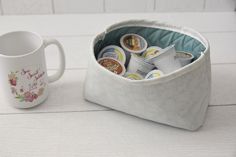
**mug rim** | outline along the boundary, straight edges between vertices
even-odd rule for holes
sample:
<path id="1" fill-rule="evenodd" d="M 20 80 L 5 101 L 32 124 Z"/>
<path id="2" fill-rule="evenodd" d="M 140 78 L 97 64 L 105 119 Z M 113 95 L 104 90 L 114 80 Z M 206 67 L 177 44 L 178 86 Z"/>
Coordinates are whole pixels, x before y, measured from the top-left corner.
<path id="1" fill-rule="evenodd" d="M 9 58 L 18 58 L 25 57 L 31 55 L 35 53 L 42 47 L 43 43 L 43 38 L 37 33 L 33 31 L 27 31 L 21 30 L 23 31 L 13 31 L 5 33 L 1 35 L 0 34 L 0 38 L 1 38 L 7 35 L 17 33 L 26 33 L 33 34 L 33 35 L 38 37 L 40 39 L 40 43 L 38 47 L 33 50 L 28 52 L 24 54 L 18 55 L 7 55 L 0 53 L 0 57 Z"/>

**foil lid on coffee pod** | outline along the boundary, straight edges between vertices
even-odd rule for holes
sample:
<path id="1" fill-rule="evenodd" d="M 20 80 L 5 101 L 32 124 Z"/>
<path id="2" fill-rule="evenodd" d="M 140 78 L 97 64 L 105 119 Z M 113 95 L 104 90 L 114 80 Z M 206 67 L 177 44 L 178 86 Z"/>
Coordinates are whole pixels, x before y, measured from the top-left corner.
<path id="1" fill-rule="evenodd" d="M 118 46 L 114 45 L 110 45 L 105 47 L 99 52 L 98 57 L 98 59 L 106 57 L 108 57 L 116 59 L 122 63 L 125 64 L 126 60 L 126 56 L 124 50 Z"/>
<path id="2" fill-rule="evenodd" d="M 124 74 L 126 70 L 124 65 L 119 61 L 113 58 L 107 57 L 103 57 L 105 58 L 100 58 L 98 61 L 98 63 L 104 67 L 108 70 L 116 74 L 120 75 L 124 75 Z"/>
<path id="3" fill-rule="evenodd" d="M 176 56 L 175 57 L 181 64 L 181 66 L 184 66 L 191 63 L 194 57 L 191 53 L 186 52 L 182 51 L 178 51 L 177 53 L 176 51 Z"/>
<path id="4" fill-rule="evenodd" d="M 124 77 L 132 80 L 140 80 L 144 79 L 143 76 L 137 73 L 132 73 L 126 72 L 128 73 L 125 73 Z"/>
<path id="5" fill-rule="evenodd" d="M 149 72 L 145 77 L 145 79 L 148 79 L 159 78 L 165 74 L 160 70 L 153 70 Z"/>
<path id="6" fill-rule="evenodd" d="M 150 58 L 151 57 L 159 54 L 162 49 L 163 48 L 161 48 L 157 46 L 150 46 L 152 47 L 148 47 L 144 53 L 143 51 L 142 58 L 143 56 L 146 60 L 146 58 Z"/>
<path id="7" fill-rule="evenodd" d="M 145 51 L 147 47 L 147 41 L 141 36 L 137 34 L 126 34 L 122 36 L 120 40 L 120 43 L 123 49 L 128 52 L 133 53 L 141 53 Z"/>

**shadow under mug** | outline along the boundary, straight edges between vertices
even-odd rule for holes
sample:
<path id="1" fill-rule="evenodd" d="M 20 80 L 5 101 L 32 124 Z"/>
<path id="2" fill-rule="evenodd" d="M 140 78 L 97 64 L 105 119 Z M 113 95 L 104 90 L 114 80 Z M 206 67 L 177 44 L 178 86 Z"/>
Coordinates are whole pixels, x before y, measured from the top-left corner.
<path id="1" fill-rule="evenodd" d="M 37 105 L 42 103 L 47 98 L 48 94 L 48 84 L 57 80 L 63 75 L 65 68 L 65 57 L 63 49 L 61 44 L 55 39 L 42 39 L 42 37 L 36 33 L 32 32 L 22 31 L 18 31 L 12 32 L 0 36 L 0 90 L 2 97 L 6 103 L 10 104 L 17 108 L 29 108 Z M 50 76 L 47 75 L 47 71 L 45 57 L 45 48 L 52 44 L 57 46 L 59 51 L 60 65 L 59 69 L 54 75 Z"/>

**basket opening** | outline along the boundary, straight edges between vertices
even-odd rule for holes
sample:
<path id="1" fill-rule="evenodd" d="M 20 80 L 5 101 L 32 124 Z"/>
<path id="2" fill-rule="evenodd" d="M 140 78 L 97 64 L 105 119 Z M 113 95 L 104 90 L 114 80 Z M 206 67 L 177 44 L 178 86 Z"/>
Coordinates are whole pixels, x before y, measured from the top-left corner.
<path id="1" fill-rule="evenodd" d="M 178 32 L 156 28 L 146 27 L 137 26 L 133 26 L 131 27 L 125 27 L 117 29 L 107 33 L 106 34 L 103 40 L 100 40 L 95 44 L 94 49 L 95 57 L 97 58 L 98 53 L 100 52 L 103 47 L 110 45 L 115 45 L 120 46 L 120 38 L 125 34 L 130 33 L 134 33 L 139 35 L 145 38 L 148 44 L 148 46 L 157 46 L 163 48 L 164 48 L 173 44 L 175 44 L 176 51 L 183 51 L 188 52 L 194 55 L 194 60 L 196 60 L 206 48 L 201 42 L 196 39 L 185 34 L 182 34 Z"/>

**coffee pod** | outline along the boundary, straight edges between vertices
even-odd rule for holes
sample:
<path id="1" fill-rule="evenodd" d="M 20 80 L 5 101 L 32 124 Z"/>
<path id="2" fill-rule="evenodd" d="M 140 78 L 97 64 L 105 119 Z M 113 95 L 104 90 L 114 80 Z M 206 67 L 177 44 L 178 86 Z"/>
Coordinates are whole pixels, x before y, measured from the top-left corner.
<path id="1" fill-rule="evenodd" d="M 176 52 L 176 54 L 175 59 L 176 57 L 177 61 L 178 59 L 182 67 L 186 65 L 191 63 L 194 57 L 191 53 L 180 51 L 178 52 Z"/>
<path id="2" fill-rule="evenodd" d="M 120 43 L 123 49 L 128 52 L 133 53 L 137 53 L 139 54 L 145 51 L 147 47 L 147 42 L 142 36 L 135 34 L 126 34 L 122 36 L 120 40 Z"/>
<path id="3" fill-rule="evenodd" d="M 98 61 L 98 63 L 110 71 L 116 74 L 120 75 L 124 75 L 125 71 L 126 71 L 124 65 L 119 61 L 113 58 L 109 57 L 103 57 L 105 58 L 100 58 Z"/>
<path id="4" fill-rule="evenodd" d="M 105 47 L 99 52 L 98 57 L 98 59 L 106 57 L 110 57 L 116 59 L 122 63 L 125 64 L 126 60 L 126 56 L 124 51 L 123 50 L 123 49 L 118 46 L 114 45 L 110 45 Z"/>
<path id="5" fill-rule="evenodd" d="M 175 58 L 176 53 L 174 45 L 171 45 L 160 51 L 161 52 L 157 54 L 146 59 L 146 61 L 155 65 L 155 66 L 166 74 L 170 73 L 182 67 L 181 66 L 181 65 L 178 59 L 177 61 Z"/>
<path id="6" fill-rule="evenodd" d="M 144 60 L 144 58 L 136 54 L 131 54 L 131 58 L 128 66 L 127 71 L 131 73 L 138 73 L 142 75 L 142 76 L 146 76 L 146 74 L 152 70 L 155 66 L 154 65 L 149 63 Z"/>
<path id="7" fill-rule="evenodd" d="M 148 45 L 146 41 L 142 36 L 135 34 L 127 34 L 123 35 L 120 39 L 120 44 L 123 49 L 124 49 L 126 56 L 126 60 L 127 60 L 125 65 L 128 66 L 131 56 L 132 53 L 136 54 L 140 54 L 146 50 L 147 46 Z"/>
<path id="8" fill-rule="evenodd" d="M 141 54 L 140 53 L 144 52 L 147 48 L 147 42 L 144 38 L 137 34 L 127 34 L 123 35 L 120 39 L 120 43 L 121 47 L 125 50 L 126 57 L 129 62 L 131 55 L 131 53 Z"/>
<path id="9" fill-rule="evenodd" d="M 143 51 L 142 57 L 145 59 L 149 58 L 158 54 L 159 54 L 162 49 L 163 48 L 161 48 L 157 46 L 150 46 L 152 47 L 148 47 L 144 53 Z"/>
<path id="10" fill-rule="evenodd" d="M 132 73 L 126 72 L 128 73 L 125 73 L 124 77 L 132 80 L 142 80 L 143 78 L 143 76 L 137 73 Z"/>
<path id="11" fill-rule="evenodd" d="M 149 72 L 145 77 L 145 79 L 148 79 L 159 78 L 164 75 L 162 71 L 158 70 L 153 70 Z"/>

